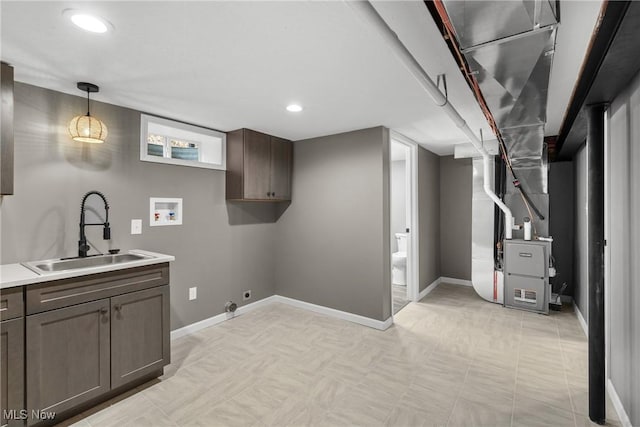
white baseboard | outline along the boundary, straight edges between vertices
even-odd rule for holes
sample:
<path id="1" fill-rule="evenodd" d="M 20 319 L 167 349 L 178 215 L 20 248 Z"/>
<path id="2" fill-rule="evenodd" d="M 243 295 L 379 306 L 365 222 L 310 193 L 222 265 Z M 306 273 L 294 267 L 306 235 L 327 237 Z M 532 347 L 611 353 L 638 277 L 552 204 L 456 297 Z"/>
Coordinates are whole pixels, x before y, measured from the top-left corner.
<path id="1" fill-rule="evenodd" d="M 206 328 L 223 322 L 236 316 L 244 314 L 261 307 L 265 306 L 274 302 L 274 296 L 268 297 L 243 306 L 239 307 L 234 314 L 228 313 L 222 313 L 175 330 L 171 331 L 171 340 L 173 340 L 196 332 Z"/>
<path id="2" fill-rule="evenodd" d="M 609 378 L 607 381 L 607 389 L 615 410 L 618 416 L 623 427 L 632 427 L 631 422 L 625 410 L 614 386 Z"/>
<path id="3" fill-rule="evenodd" d="M 223 322 L 256 309 L 276 302 L 322 314 L 337 318 L 380 330 L 387 330 L 393 323 L 393 318 L 391 317 L 384 321 L 374 319 L 330 308 L 278 295 L 274 295 L 255 302 L 239 307 L 234 314 L 226 313 L 222 313 L 175 330 L 171 331 L 171 340 L 185 336 L 206 328 Z"/>
<path id="4" fill-rule="evenodd" d="M 575 312 L 579 322 L 584 332 L 588 339 L 588 326 L 580 310 L 574 300 L 573 302 L 574 312 Z"/>
<path id="5" fill-rule="evenodd" d="M 421 300 L 434 290 L 440 285 L 442 278 L 438 278 L 435 280 L 423 290 L 419 293 L 417 301 Z"/>
<path id="6" fill-rule="evenodd" d="M 452 284 L 456 285 L 469 286 L 473 286 L 472 282 L 469 280 L 459 279 L 447 277 L 440 277 L 440 283 Z"/>
<path id="7" fill-rule="evenodd" d="M 393 322 L 393 318 L 391 317 L 384 321 L 374 319 L 334 309 L 282 296 L 276 295 L 274 297 L 274 302 L 278 302 L 299 308 L 326 315 L 359 324 L 379 330 L 385 330 L 389 328 Z"/>

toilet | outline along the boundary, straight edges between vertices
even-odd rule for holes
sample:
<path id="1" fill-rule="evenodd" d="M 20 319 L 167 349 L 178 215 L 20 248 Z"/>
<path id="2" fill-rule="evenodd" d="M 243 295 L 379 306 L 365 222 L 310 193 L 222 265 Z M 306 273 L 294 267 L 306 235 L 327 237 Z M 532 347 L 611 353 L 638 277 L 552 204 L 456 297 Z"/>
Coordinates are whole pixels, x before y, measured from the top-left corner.
<path id="1" fill-rule="evenodd" d="M 398 251 L 392 254 L 392 284 L 397 285 L 406 286 L 406 269 L 407 247 L 407 234 L 403 233 L 396 233 L 395 236 L 397 243 L 397 247 Z"/>

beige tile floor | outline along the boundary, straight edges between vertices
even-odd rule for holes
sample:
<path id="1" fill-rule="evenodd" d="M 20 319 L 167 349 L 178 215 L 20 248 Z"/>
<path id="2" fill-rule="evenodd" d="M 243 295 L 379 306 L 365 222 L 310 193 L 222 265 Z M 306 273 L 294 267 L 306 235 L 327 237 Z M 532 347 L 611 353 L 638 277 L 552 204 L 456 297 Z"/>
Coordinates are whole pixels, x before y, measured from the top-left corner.
<path id="1" fill-rule="evenodd" d="M 147 384 L 125 397 L 104 404 L 65 423 L 88 427 L 129 426 L 340 426 L 349 425 L 372 426 L 587 426 L 587 342 L 571 309 L 545 316 L 506 309 L 483 301 L 468 287 L 443 284 L 419 303 L 411 303 L 396 316 L 394 326 L 384 332 L 279 304 L 265 307 L 173 342 L 172 361 L 161 380 Z M 620 425 L 609 403 L 610 425 Z"/>

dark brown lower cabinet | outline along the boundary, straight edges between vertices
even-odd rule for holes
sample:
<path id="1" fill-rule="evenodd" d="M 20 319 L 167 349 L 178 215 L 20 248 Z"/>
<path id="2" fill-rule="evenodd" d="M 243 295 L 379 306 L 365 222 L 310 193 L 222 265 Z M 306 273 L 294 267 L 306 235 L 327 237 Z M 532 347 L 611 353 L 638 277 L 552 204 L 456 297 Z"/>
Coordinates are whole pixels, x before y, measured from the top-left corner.
<path id="1" fill-rule="evenodd" d="M 167 285 L 142 291 L 129 293 L 111 298 L 111 387 L 116 388 L 160 369 L 170 362 L 169 287 Z"/>
<path id="2" fill-rule="evenodd" d="M 51 425 L 162 374 L 162 370 L 170 361 L 169 264 L 136 267 L 25 286 L 26 316 L 19 318 L 23 342 L 20 346 L 27 354 L 7 355 L 27 362 L 16 371 L 26 374 L 25 389 L 21 388 L 19 394 L 26 397 L 26 426 Z M 14 315 L 22 315 L 16 302 L 7 300 L 6 307 L 14 306 Z M 5 337 L 3 334 L 3 369 L 12 362 L 5 364 Z M 3 370 L 3 394 L 5 387 Z"/>
<path id="3" fill-rule="evenodd" d="M 58 414 L 106 393 L 110 388 L 110 302 L 108 298 L 32 315 L 26 317 L 27 387 L 27 408 L 28 412 L 27 425 L 32 425 L 49 418 L 52 413 Z M 38 413 L 39 417 L 31 416 Z"/>
<path id="4" fill-rule="evenodd" d="M 0 322 L 0 355 L 1 363 L 0 380 L 1 384 L 0 395 L 1 427 L 23 426 L 24 422 L 24 351 L 24 317 L 14 319 Z"/>

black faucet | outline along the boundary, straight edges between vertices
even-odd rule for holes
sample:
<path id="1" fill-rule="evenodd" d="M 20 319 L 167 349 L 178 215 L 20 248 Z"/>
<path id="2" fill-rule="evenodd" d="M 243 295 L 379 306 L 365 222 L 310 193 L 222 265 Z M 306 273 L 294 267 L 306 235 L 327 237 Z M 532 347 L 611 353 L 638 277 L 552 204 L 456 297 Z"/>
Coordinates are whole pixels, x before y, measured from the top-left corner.
<path id="1" fill-rule="evenodd" d="M 85 231 L 85 226 L 103 226 L 103 240 L 110 240 L 109 211 L 109 206 L 106 197 L 101 192 L 95 191 L 87 192 L 82 199 L 81 206 L 80 225 L 80 238 L 78 244 L 78 257 L 86 257 L 90 247 L 87 242 Z M 89 224 L 85 223 L 85 205 L 87 198 L 92 195 L 96 195 L 103 199 L 105 211 L 105 223 L 91 223 Z"/>

